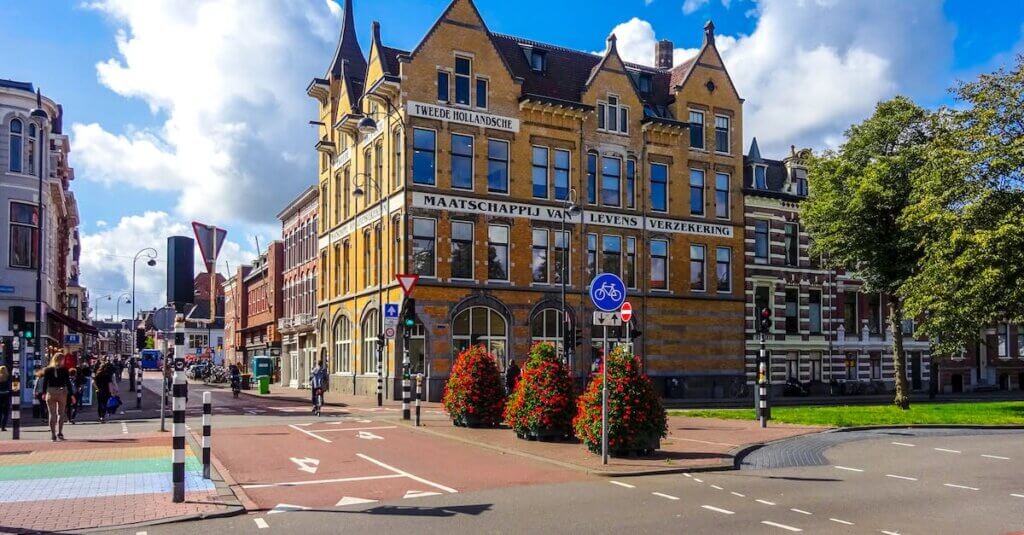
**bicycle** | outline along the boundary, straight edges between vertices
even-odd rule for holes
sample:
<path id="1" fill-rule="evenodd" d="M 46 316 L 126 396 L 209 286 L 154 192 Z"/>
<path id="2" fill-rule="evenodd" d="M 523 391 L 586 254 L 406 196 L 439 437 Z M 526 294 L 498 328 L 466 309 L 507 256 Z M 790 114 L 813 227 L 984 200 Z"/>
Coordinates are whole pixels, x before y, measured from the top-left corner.
<path id="1" fill-rule="evenodd" d="M 607 298 L 617 301 L 621 297 L 621 293 L 610 283 L 603 283 L 594 293 L 594 295 L 597 300 L 603 300 Z"/>
<path id="2" fill-rule="evenodd" d="M 323 388 L 316 388 L 314 392 L 314 399 L 313 414 L 318 417 L 321 415 L 321 409 L 323 405 Z"/>

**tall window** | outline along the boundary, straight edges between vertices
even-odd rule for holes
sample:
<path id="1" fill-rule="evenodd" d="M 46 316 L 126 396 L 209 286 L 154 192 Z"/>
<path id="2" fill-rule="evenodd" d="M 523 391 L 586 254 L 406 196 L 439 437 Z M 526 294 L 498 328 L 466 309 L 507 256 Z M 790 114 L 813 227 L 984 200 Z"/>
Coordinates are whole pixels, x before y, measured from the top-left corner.
<path id="1" fill-rule="evenodd" d="M 37 142 L 37 128 L 34 123 L 30 123 L 28 129 L 28 148 L 27 152 L 28 174 L 35 176 L 39 174 L 37 168 L 37 163 L 38 155 L 36 154 Z"/>
<path id="2" fill-rule="evenodd" d="M 607 101 L 598 103 L 598 129 L 614 132 L 628 133 L 628 108 L 620 104 L 618 97 L 608 94 Z"/>
<path id="3" fill-rule="evenodd" d="M 547 283 L 549 279 L 548 274 L 548 231 L 545 229 L 533 229 L 532 234 L 532 260 L 531 264 L 532 274 L 532 281 L 536 283 Z"/>
<path id="4" fill-rule="evenodd" d="M 488 307 L 472 307 L 457 314 L 452 322 L 452 342 L 454 353 L 458 353 L 472 345 L 482 344 L 498 358 L 499 362 L 503 368 L 506 360 L 506 350 L 508 342 L 507 327 L 507 322 L 498 312 Z"/>
<path id="5" fill-rule="evenodd" d="M 794 169 L 794 179 L 796 190 L 796 194 L 802 196 L 808 196 L 808 186 L 807 171 L 803 169 Z"/>
<path id="6" fill-rule="evenodd" d="M 650 164 L 650 196 L 651 210 L 663 212 L 667 210 L 668 166 L 661 164 Z"/>
<path id="7" fill-rule="evenodd" d="M 798 266 L 798 253 L 799 249 L 798 226 L 794 223 L 786 223 L 784 227 L 784 245 L 786 256 L 786 265 L 793 266 Z"/>
<path id="8" fill-rule="evenodd" d="M 548 198 L 548 148 L 535 146 L 532 149 L 532 155 L 531 159 L 532 165 L 532 191 L 535 198 Z"/>
<path id="9" fill-rule="evenodd" d="M 763 165 L 754 165 L 754 183 L 756 189 L 763 190 L 767 190 L 767 182 L 766 175 L 767 167 Z"/>
<path id="10" fill-rule="evenodd" d="M 602 158 L 602 176 L 601 201 L 603 205 L 612 206 L 620 206 L 620 193 L 621 165 L 622 161 L 618 158 Z"/>
<path id="11" fill-rule="evenodd" d="M 363 239 L 362 243 L 363 249 L 363 287 L 369 287 L 371 278 L 372 258 L 372 247 L 370 231 L 371 230 L 367 229 L 363 232 Z"/>
<path id="12" fill-rule="evenodd" d="M 433 130 L 418 129 L 414 129 L 413 140 L 413 182 L 416 184 L 435 185 L 436 169 L 436 134 Z"/>
<path id="13" fill-rule="evenodd" d="M 382 188 L 381 195 L 387 190 L 383 189 L 385 184 L 383 180 L 384 176 L 383 174 L 384 154 L 383 143 L 382 141 L 378 141 L 375 146 L 375 172 L 374 176 L 377 182 L 376 183 Z"/>
<path id="14" fill-rule="evenodd" d="M 379 256 L 376 258 L 380 258 L 381 262 L 372 262 L 373 271 L 372 274 L 374 283 L 379 285 L 382 280 L 382 273 L 384 268 L 383 261 L 383 254 L 382 227 L 379 223 L 374 226 L 374 250 Z"/>
<path id="15" fill-rule="evenodd" d="M 448 102 L 450 98 L 449 79 L 449 73 L 445 71 L 438 71 L 437 76 L 437 100 L 443 102 Z"/>
<path id="16" fill-rule="evenodd" d="M 637 288 L 636 265 L 636 237 L 626 237 L 626 243 L 625 264 L 623 270 L 623 279 L 627 288 Z"/>
<path id="17" fill-rule="evenodd" d="M 402 160 L 402 150 L 403 140 L 401 131 L 396 131 L 393 133 L 392 148 L 392 189 L 396 189 L 401 186 Z"/>
<path id="18" fill-rule="evenodd" d="M 554 239 L 554 250 L 555 256 L 553 260 L 554 267 L 553 274 L 553 282 L 560 285 L 564 280 L 567 285 L 570 281 L 570 270 L 569 243 L 570 233 L 567 231 L 553 231 Z"/>
<path id="19" fill-rule="evenodd" d="M 770 247 L 769 246 L 769 221 L 758 220 L 754 222 L 755 232 L 755 261 L 762 263 L 768 263 Z"/>
<path id="20" fill-rule="evenodd" d="M 349 216 L 351 195 L 350 194 L 350 171 L 347 167 L 344 172 L 342 186 L 341 203 L 343 210 L 343 218 L 347 219 Z"/>
<path id="21" fill-rule="evenodd" d="M 469 105 L 470 101 L 470 82 L 471 60 L 468 58 L 456 56 L 455 61 L 455 104 Z"/>
<path id="22" fill-rule="evenodd" d="M 691 215 L 700 216 L 704 216 L 704 171 L 696 169 L 690 169 L 690 207 Z"/>
<path id="23" fill-rule="evenodd" d="M 412 264 L 413 272 L 422 276 L 435 277 L 435 264 L 436 244 L 435 221 L 431 219 L 413 218 L 412 255 Z"/>
<path id="24" fill-rule="evenodd" d="M 705 254 L 705 247 L 702 245 L 690 245 L 690 283 L 692 291 L 706 291 L 705 274 L 705 267 L 706 263 Z"/>
<path id="25" fill-rule="evenodd" d="M 34 268 L 38 265 L 39 259 L 38 237 L 39 231 L 39 215 L 37 206 L 13 201 L 10 205 L 10 266 L 17 268 Z"/>
<path id="26" fill-rule="evenodd" d="M 727 247 L 716 247 L 716 271 L 717 291 L 721 293 L 727 293 L 731 292 L 731 248 Z"/>
<path id="27" fill-rule="evenodd" d="M 451 238 L 452 244 L 452 278 L 457 279 L 473 279 L 473 225 L 471 222 L 459 221 L 453 221 Z"/>
<path id="28" fill-rule="evenodd" d="M 881 334 L 882 328 L 882 315 L 880 294 L 877 291 L 872 293 L 868 294 L 868 305 L 870 316 L 869 333 L 873 335 Z"/>
<path id="29" fill-rule="evenodd" d="M 650 241 L 651 268 L 650 271 L 650 289 L 668 289 L 667 277 L 668 253 L 668 244 L 667 240 L 655 239 Z"/>
<path id="30" fill-rule="evenodd" d="M 333 337 L 335 346 L 333 369 L 337 373 L 351 373 L 352 360 L 351 347 L 352 343 L 351 322 L 346 316 L 342 315 L 335 321 Z"/>
<path id="31" fill-rule="evenodd" d="M 374 201 L 375 193 L 375 189 L 364 179 L 365 191 L 365 195 L 363 196 L 364 208 Z M 367 174 L 369 175 L 373 167 L 373 156 L 370 148 L 367 148 L 364 152 L 364 158 Z M 357 205 L 358 203 L 358 197 L 357 199 Z"/>
<path id="32" fill-rule="evenodd" d="M 321 254 L 320 271 L 323 275 L 320 279 L 320 289 L 321 299 L 326 300 L 328 291 L 327 289 L 328 269 L 327 250 L 325 249 Z M 335 270 L 335 277 L 341 276 Z M 324 327 L 323 334 L 326 335 L 326 327 Z"/>
<path id="33" fill-rule="evenodd" d="M 821 300 L 822 294 L 821 290 L 810 290 L 808 298 L 809 312 L 809 329 L 811 334 L 821 334 L 822 330 Z"/>
<path id="34" fill-rule="evenodd" d="M 478 78 L 476 80 L 476 108 L 486 109 L 488 104 L 488 79 Z"/>
<path id="35" fill-rule="evenodd" d="M 613 273 L 621 277 L 621 259 L 622 255 L 621 246 L 621 236 L 605 235 L 602 238 L 602 273 Z"/>
<path id="36" fill-rule="evenodd" d="M 591 204 L 596 204 L 596 183 L 597 161 L 598 157 L 597 154 L 592 153 L 588 153 L 587 160 L 587 201 Z"/>
<path id="37" fill-rule="evenodd" d="M 592 279 L 594 275 L 596 275 L 597 249 L 597 234 L 587 234 L 587 271 L 588 275 L 587 280 Z"/>
<path id="38" fill-rule="evenodd" d="M 1008 326 L 1006 323 L 997 324 L 997 329 L 996 333 L 997 339 L 997 355 L 1001 358 L 1006 358 L 1009 356 L 1008 345 L 1009 347 Z"/>
<path id="39" fill-rule="evenodd" d="M 335 274 L 333 282 L 333 290 L 335 294 L 339 293 L 339 285 L 344 285 L 344 293 L 348 293 L 348 279 L 347 272 L 341 272 L 341 266 L 342 258 L 341 249 L 338 245 L 334 245 L 334 257 L 333 270 Z M 347 240 L 344 244 L 346 255 L 347 255 L 348 243 Z M 345 267 L 347 271 L 347 257 L 345 259 Z"/>
<path id="40" fill-rule="evenodd" d="M 554 191 L 555 199 L 560 200 L 569 200 L 569 182 L 571 154 L 569 150 L 554 149 Z"/>
<path id="41" fill-rule="evenodd" d="M 845 336 L 859 337 L 858 298 L 858 293 L 847 290 L 844 294 L 844 303 L 843 307 Z"/>
<path id="42" fill-rule="evenodd" d="M 870 370 L 872 380 L 881 380 L 882 376 L 881 369 L 881 352 L 872 352 L 869 354 L 870 358 Z"/>
<path id="43" fill-rule="evenodd" d="M 10 136 L 9 141 L 9 170 L 13 173 L 22 173 L 23 143 L 23 125 L 22 121 L 18 119 L 13 119 L 10 124 L 9 129 Z"/>
<path id="44" fill-rule="evenodd" d="M 785 310 L 786 334 L 795 334 L 799 333 L 799 293 L 798 289 L 788 287 L 785 291 Z"/>
<path id="45" fill-rule="evenodd" d="M 809 363 L 810 365 L 810 381 L 819 382 L 822 380 L 822 353 L 819 351 L 814 351 L 810 353 Z"/>
<path id="46" fill-rule="evenodd" d="M 857 380 L 859 375 L 858 370 L 858 355 L 854 351 L 846 354 L 846 380 Z"/>
<path id="47" fill-rule="evenodd" d="M 716 144 L 715 151 L 722 153 L 729 153 L 730 139 L 730 130 L 729 125 L 730 121 L 729 117 L 720 115 L 715 115 L 715 140 Z"/>
<path id="48" fill-rule="evenodd" d="M 799 380 L 799 357 L 797 352 L 793 351 L 786 353 L 786 376 L 787 380 Z"/>
<path id="49" fill-rule="evenodd" d="M 629 158 L 626 162 L 625 196 L 625 208 L 635 208 L 636 190 L 636 162 L 633 158 Z"/>
<path id="50" fill-rule="evenodd" d="M 392 220 L 391 230 L 392 252 L 392 278 L 397 274 L 403 272 L 402 267 L 402 260 L 404 256 L 404 252 L 402 248 L 402 238 L 400 216 L 395 216 Z"/>
<path id="51" fill-rule="evenodd" d="M 509 280 L 508 261 L 509 227 L 504 225 L 489 225 L 488 232 L 488 280 L 505 281 Z"/>
<path id="52" fill-rule="evenodd" d="M 715 209 L 716 217 L 725 219 L 729 219 L 730 205 L 729 185 L 730 177 L 728 174 L 720 173 L 716 173 L 715 188 Z"/>
<path id="53" fill-rule="evenodd" d="M 562 310 L 554 308 L 549 308 L 541 311 L 531 318 L 531 344 L 543 342 L 547 342 L 556 348 L 557 353 L 561 356 L 562 348 L 562 331 L 564 323 Z"/>
<path id="54" fill-rule="evenodd" d="M 378 358 L 376 353 L 377 347 L 377 335 L 379 334 L 380 324 L 376 308 L 371 308 L 366 312 L 360 328 L 363 338 L 361 360 L 361 373 L 366 374 L 376 373 L 378 362 Z"/>
<path id="55" fill-rule="evenodd" d="M 468 135 L 452 134 L 451 137 L 452 151 L 451 158 L 451 170 L 452 188 L 473 190 L 473 137 Z"/>
<path id="56" fill-rule="evenodd" d="M 502 140 L 488 139 L 488 191 L 494 193 L 508 193 L 509 142 Z"/>
<path id="57" fill-rule="evenodd" d="M 350 262 L 351 248 L 350 243 L 347 239 L 343 244 L 342 255 L 342 270 L 339 272 L 337 268 L 337 261 L 335 266 L 337 277 L 342 278 L 343 291 L 346 295 L 350 290 Z M 338 252 L 336 247 L 336 254 Z"/>
<path id="58" fill-rule="evenodd" d="M 704 116 L 703 112 L 690 110 L 689 115 L 690 148 L 695 149 L 704 149 Z"/>

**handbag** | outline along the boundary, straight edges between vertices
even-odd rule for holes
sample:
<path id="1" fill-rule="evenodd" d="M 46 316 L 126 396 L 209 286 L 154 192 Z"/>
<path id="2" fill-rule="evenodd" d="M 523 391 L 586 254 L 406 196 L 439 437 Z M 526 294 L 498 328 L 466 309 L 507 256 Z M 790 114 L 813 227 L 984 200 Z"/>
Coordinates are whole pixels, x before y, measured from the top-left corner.
<path id="1" fill-rule="evenodd" d="M 119 396 L 116 395 L 109 398 L 107 404 L 107 411 L 116 411 L 120 406 L 122 404 Z"/>

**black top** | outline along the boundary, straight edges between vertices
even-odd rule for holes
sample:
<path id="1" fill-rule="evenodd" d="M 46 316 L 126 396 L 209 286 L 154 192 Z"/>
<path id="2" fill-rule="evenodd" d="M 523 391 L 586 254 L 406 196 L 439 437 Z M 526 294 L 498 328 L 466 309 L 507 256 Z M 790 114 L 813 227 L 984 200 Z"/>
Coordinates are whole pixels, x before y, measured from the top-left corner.
<path id="1" fill-rule="evenodd" d="M 55 388 L 64 387 L 70 391 L 72 387 L 69 374 L 66 368 L 62 367 L 48 367 L 44 370 L 43 379 L 43 388 L 44 392 L 48 388 Z"/>

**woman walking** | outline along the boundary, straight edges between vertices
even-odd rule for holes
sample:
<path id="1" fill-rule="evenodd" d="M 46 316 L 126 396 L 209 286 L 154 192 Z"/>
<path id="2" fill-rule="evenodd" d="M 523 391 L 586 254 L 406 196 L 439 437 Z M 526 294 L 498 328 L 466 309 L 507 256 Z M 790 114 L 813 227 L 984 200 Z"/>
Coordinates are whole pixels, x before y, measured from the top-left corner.
<path id="1" fill-rule="evenodd" d="M 72 386 L 68 371 L 63 365 L 63 358 L 59 355 L 55 355 L 51 360 L 50 365 L 44 370 L 42 380 L 48 414 L 48 418 L 52 441 L 64 440 L 62 430 L 67 417 L 66 410 L 68 399 L 72 394 Z"/>
<path id="2" fill-rule="evenodd" d="M 7 424 L 11 408 L 12 395 L 11 378 L 6 366 L 0 365 L 0 431 L 6 431 Z"/>
<path id="3" fill-rule="evenodd" d="M 113 371 L 111 367 L 108 363 L 104 362 L 99 367 L 94 374 L 94 383 L 96 390 L 96 397 L 99 419 L 100 423 L 105 423 L 106 419 L 108 402 L 112 394 L 113 376 Z"/>
<path id="4" fill-rule="evenodd" d="M 68 399 L 67 408 L 68 419 L 69 423 L 74 424 L 76 419 L 81 398 L 82 390 L 81 381 L 77 376 L 77 369 L 73 367 L 68 370 L 72 389 L 71 394 Z"/>

